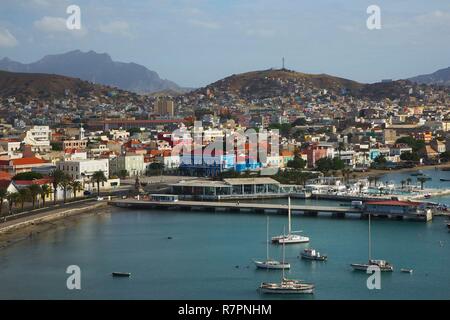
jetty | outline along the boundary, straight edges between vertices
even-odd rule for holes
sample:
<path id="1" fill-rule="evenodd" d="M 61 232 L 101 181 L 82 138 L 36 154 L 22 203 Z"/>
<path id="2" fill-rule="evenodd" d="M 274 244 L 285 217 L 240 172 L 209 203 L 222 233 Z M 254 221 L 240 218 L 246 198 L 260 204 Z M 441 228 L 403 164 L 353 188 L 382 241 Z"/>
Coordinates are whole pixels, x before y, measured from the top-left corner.
<path id="1" fill-rule="evenodd" d="M 295 205 L 291 206 L 292 214 L 308 216 L 329 215 L 335 217 L 344 218 L 349 215 L 356 215 L 362 218 L 367 218 L 369 214 L 373 217 L 390 218 L 399 220 L 403 219 L 407 219 L 423 221 L 428 221 L 432 219 L 432 213 L 428 210 L 418 209 L 418 203 L 410 202 L 382 201 L 379 203 L 372 203 L 367 207 L 337 206 Z M 156 210 L 204 211 L 225 212 L 259 213 L 272 214 L 287 214 L 288 210 L 288 206 L 284 204 L 250 203 L 241 203 L 238 201 L 230 202 L 208 201 L 187 201 L 183 200 L 169 201 L 164 201 L 144 200 L 132 198 L 133 199 L 121 199 L 109 201 L 109 204 L 117 207 L 133 209 Z"/>

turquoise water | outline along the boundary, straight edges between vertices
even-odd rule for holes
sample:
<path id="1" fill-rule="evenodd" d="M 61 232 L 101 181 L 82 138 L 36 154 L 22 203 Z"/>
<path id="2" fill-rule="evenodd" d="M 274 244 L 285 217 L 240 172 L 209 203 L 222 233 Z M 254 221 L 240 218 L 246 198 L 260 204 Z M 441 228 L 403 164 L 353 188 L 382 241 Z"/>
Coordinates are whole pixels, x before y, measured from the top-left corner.
<path id="1" fill-rule="evenodd" d="M 441 217 L 430 223 L 380 220 L 373 220 L 373 257 L 390 260 L 396 270 L 393 274 L 382 274 L 381 290 L 368 290 L 366 286 L 367 274 L 351 270 L 349 263 L 367 262 L 367 221 L 356 219 L 334 219 L 326 217 L 293 217 L 293 228 L 303 230 L 311 239 L 311 244 L 286 245 L 286 260 L 292 264 L 287 276 L 316 283 L 316 290 L 313 296 L 282 297 L 262 296 L 256 290 L 261 281 L 279 281 L 282 272 L 256 270 L 251 259 L 265 257 L 266 218 L 263 214 L 209 213 L 126 210 L 115 208 L 104 214 L 85 216 L 69 227 L 53 229 L 0 251 L 0 299 L 7 299 L 192 299 L 261 299 L 272 298 L 295 299 L 450 299 L 450 235 Z M 81 290 L 67 290 L 65 269 L 70 265 L 78 265 L 81 269 Z M 328 262 L 308 262 L 298 258 L 299 251 L 308 246 L 316 248 L 329 256 Z M 280 233 L 288 220 L 285 216 L 273 215 L 270 219 L 271 236 Z M 124 271 L 133 273 L 131 278 L 111 278 L 111 271 Z M 270 245 L 271 257 L 281 259 L 281 246 Z M 399 273 L 400 268 L 413 268 L 414 274 Z M 443 197 L 438 201 L 450 204 L 450 197 Z M 402 178 L 391 175 L 389 179 Z"/>

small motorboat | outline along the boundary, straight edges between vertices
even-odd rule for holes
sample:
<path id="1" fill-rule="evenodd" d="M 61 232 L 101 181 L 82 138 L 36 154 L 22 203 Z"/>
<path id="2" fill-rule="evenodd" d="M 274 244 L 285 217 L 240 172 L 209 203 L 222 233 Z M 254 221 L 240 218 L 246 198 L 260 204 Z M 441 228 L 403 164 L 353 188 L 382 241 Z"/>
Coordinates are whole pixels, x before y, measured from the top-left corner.
<path id="1" fill-rule="evenodd" d="M 413 269 L 402 268 L 400 271 L 403 273 L 408 273 L 412 274 L 413 273 Z"/>
<path id="2" fill-rule="evenodd" d="M 325 255 L 321 255 L 320 252 L 319 252 L 314 249 L 305 249 L 304 251 L 300 253 L 301 258 L 303 259 L 321 261 L 325 261 L 327 260 L 327 256 Z"/>
<path id="3" fill-rule="evenodd" d="M 131 273 L 123 272 L 112 272 L 112 276 L 115 277 L 130 277 L 131 275 Z"/>
<path id="4" fill-rule="evenodd" d="M 427 199 L 431 198 L 431 194 L 428 194 L 428 193 L 424 195 L 424 198 Z"/>
<path id="5" fill-rule="evenodd" d="M 450 180 L 450 179 L 442 178 L 440 178 L 440 181 L 443 182 L 449 182 Z"/>
<path id="6" fill-rule="evenodd" d="M 447 223 L 447 227 L 450 231 L 450 223 Z"/>

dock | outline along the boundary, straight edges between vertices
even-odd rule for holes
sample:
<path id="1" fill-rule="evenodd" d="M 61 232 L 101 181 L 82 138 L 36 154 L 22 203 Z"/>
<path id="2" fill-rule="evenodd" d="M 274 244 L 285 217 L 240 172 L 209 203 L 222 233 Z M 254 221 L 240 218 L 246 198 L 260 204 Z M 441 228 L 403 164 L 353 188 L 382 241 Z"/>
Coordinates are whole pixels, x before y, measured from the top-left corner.
<path id="1" fill-rule="evenodd" d="M 118 207 L 132 209 L 159 210 L 201 211 L 254 213 L 273 214 L 287 214 L 288 208 L 287 204 L 246 203 L 234 202 L 202 201 L 187 201 L 183 200 L 175 201 L 159 201 L 128 199 L 121 199 L 117 200 L 109 201 L 109 204 Z M 344 218 L 348 215 L 357 216 L 361 218 L 367 218 L 368 213 L 362 208 L 347 206 L 335 206 L 291 205 L 291 211 L 293 215 L 315 216 L 322 215 L 329 215 L 340 218 Z M 376 213 L 371 213 L 372 217 L 389 218 L 398 220 L 407 219 L 423 221 L 431 220 L 428 216 L 424 216 L 409 212 L 378 212 Z"/>

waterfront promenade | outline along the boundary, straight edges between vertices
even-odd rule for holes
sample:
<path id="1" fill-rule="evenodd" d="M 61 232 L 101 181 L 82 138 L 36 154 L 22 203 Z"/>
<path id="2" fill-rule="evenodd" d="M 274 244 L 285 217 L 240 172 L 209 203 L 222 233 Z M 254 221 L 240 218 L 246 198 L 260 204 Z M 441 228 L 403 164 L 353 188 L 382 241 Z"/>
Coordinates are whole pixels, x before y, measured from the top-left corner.
<path id="1" fill-rule="evenodd" d="M 132 199 L 120 199 L 107 202 L 114 206 L 125 208 L 136 209 L 159 210 L 163 209 L 172 210 L 195 211 L 233 212 L 254 213 L 266 213 L 287 214 L 288 208 L 287 204 L 248 203 L 232 202 L 185 201 L 183 200 L 170 202 Z M 347 206 L 327 206 L 305 205 L 292 205 L 291 210 L 292 214 L 302 214 L 306 216 L 317 216 L 320 214 L 331 214 L 332 216 L 344 218 L 347 214 L 358 215 L 361 217 L 365 217 L 369 214 L 362 208 Z M 431 218 L 408 212 L 384 213 L 371 214 L 374 216 L 397 219 L 410 219 L 427 221 Z"/>

